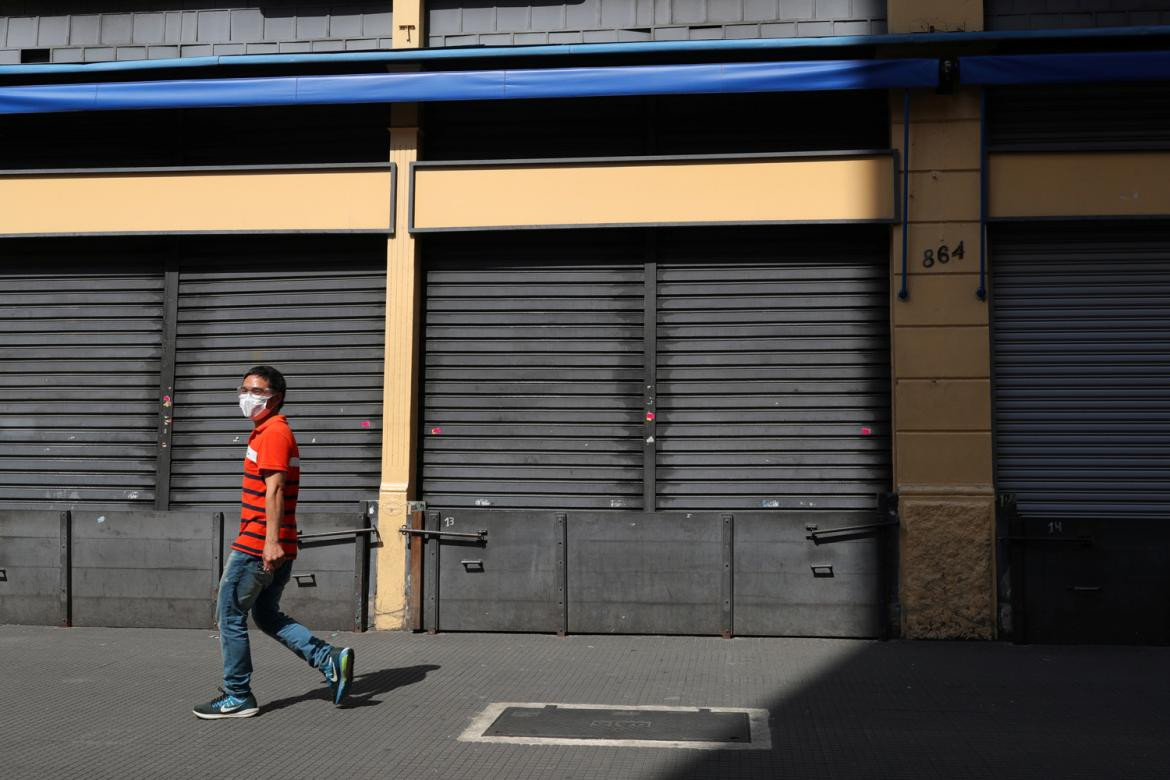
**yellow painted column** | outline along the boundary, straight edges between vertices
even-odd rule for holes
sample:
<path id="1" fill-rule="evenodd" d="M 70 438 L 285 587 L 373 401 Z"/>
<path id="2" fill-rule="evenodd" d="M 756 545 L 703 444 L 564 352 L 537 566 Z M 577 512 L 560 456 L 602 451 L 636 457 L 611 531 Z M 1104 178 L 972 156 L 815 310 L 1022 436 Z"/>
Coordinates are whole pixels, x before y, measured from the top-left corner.
<path id="1" fill-rule="evenodd" d="M 424 47 L 425 21 L 425 8 L 422 0 L 393 0 L 393 30 L 392 41 L 394 50 L 420 48 Z"/>
<path id="2" fill-rule="evenodd" d="M 382 544 L 377 549 L 377 576 L 373 619 L 375 629 L 400 629 L 409 626 L 408 601 L 411 586 L 407 557 L 408 541 L 398 530 L 410 522 L 406 503 L 415 496 L 416 398 L 420 301 L 419 296 L 419 265 L 414 238 L 409 233 L 409 164 L 418 159 L 419 125 L 417 104 L 397 104 L 392 107 L 390 135 L 392 161 L 397 164 L 398 176 L 396 192 L 396 230 L 387 247 L 387 281 L 382 462 L 378 525 Z M 425 11 L 422 0 L 393 0 L 393 49 L 423 48 Z"/>
<path id="3" fill-rule="evenodd" d="M 419 262 L 415 241 L 408 231 L 408 188 L 410 163 L 418 158 L 419 133 L 417 108 L 414 103 L 393 106 L 390 134 L 391 158 L 398 168 L 395 234 L 388 242 L 382 462 L 378 524 L 382 544 L 377 549 L 377 574 L 374 622 L 375 629 L 399 629 L 408 626 L 407 597 L 409 590 L 406 538 L 398 530 L 409 522 L 407 502 L 414 497 L 415 485 L 418 345 L 420 326 L 420 295 Z"/>
<path id="4" fill-rule="evenodd" d="M 887 9 L 888 29 L 890 33 L 900 33 L 982 31 L 984 27 L 984 0 L 888 0 Z"/>
<path id="5" fill-rule="evenodd" d="M 980 230 L 980 106 L 978 90 L 960 89 L 954 94 L 941 95 L 923 91 L 912 94 L 910 113 L 908 240 L 908 299 L 897 297 L 902 285 L 902 228 L 894 229 L 891 254 L 895 483 L 900 499 L 900 593 L 903 635 L 910 638 L 994 638 L 995 630 L 994 500 L 991 422 L 989 305 L 977 298 Z M 888 5 L 891 33 L 981 29 L 983 3 L 946 3 L 893 0 Z M 891 92 L 892 142 L 901 151 L 903 143 L 903 92 Z"/>

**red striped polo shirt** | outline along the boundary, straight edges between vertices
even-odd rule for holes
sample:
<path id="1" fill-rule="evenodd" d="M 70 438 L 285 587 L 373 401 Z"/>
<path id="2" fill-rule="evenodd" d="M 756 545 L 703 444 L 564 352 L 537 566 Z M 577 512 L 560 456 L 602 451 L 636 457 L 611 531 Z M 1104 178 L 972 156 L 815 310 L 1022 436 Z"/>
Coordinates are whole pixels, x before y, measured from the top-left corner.
<path id="1" fill-rule="evenodd" d="M 249 438 L 244 465 L 240 532 L 231 548 L 258 557 L 262 557 L 267 524 L 264 473 L 285 472 L 284 495 L 284 513 L 279 532 L 279 541 L 288 559 L 296 558 L 297 551 L 297 532 L 295 512 L 299 487 L 300 467 L 299 452 L 295 439 L 284 415 L 272 415 L 254 428 Z"/>

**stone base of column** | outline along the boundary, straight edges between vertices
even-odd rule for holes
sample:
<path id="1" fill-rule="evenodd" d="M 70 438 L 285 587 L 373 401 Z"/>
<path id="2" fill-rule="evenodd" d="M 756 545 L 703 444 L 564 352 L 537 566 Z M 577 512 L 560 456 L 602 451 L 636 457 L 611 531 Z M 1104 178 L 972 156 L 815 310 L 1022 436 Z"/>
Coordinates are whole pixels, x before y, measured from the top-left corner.
<path id="1" fill-rule="evenodd" d="M 995 498 L 991 489 L 932 489 L 920 492 L 901 490 L 899 494 L 900 527 L 900 588 L 902 612 L 902 636 L 913 639 L 995 639 L 996 590 L 995 585 Z"/>
<path id="2" fill-rule="evenodd" d="M 407 612 L 408 574 L 406 554 L 408 540 L 399 530 L 410 521 L 407 509 L 407 494 L 405 489 L 383 489 L 379 493 L 378 529 L 382 545 L 376 548 L 377 562 L 376 589 L 373 614 L 373 627 L 377 630 L 399 630 L 407 627 Z"/>

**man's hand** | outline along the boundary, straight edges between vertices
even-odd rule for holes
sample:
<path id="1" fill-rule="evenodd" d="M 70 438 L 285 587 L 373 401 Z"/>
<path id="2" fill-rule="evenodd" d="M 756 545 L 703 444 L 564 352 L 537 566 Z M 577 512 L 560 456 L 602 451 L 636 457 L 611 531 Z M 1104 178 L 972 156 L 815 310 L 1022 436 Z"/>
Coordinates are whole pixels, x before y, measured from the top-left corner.
<path id="1" fill-rule="evenodd" d="M 278 542 L 266 541 L 264 547 L 262 557 L 264 570 L 269 572 L 274 571 L 280 567 L 286 558 L 286 554 Z"/>

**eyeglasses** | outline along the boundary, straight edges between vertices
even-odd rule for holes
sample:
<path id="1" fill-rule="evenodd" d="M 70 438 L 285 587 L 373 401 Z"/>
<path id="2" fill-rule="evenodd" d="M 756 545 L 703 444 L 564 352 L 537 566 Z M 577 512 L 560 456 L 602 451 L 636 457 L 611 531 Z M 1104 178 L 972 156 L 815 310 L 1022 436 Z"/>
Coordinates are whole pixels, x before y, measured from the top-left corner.
<path id="1" fill-rule="evenodd" d="M 251 388 L 240 386 L 236 391 L 238 395 L 249 395 L 255 398 L 262 399 L 270 398 L 275 394 L 268 388 Z"/>

